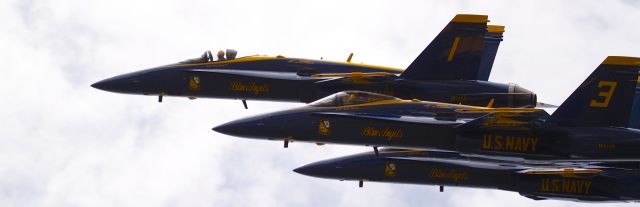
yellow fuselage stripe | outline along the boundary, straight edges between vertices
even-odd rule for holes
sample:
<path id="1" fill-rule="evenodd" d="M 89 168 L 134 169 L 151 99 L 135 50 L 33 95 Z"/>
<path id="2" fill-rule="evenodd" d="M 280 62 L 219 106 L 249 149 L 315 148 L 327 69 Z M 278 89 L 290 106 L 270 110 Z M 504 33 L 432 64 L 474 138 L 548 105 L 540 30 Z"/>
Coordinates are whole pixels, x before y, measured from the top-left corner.
<path id="1" fill-rule="evenodd" d="M 274 57 L 268 56 L 245 56 L 247 57 L 242 57 L 231 60 L 217 61 L 201 63 L 179 63 L 175 66 L 195 66 L 216 65 L 224 65 L 230 63 L 254 62 L 259 61 L 279 59 L 285 59 L 283 58 Z M 356 63 L 345 62 L 322 60 L 315 60 L 292 58 L 286 58 L 287 60 L 302 61 L 311 61 L 311 64 L 317 63 L 328 62 L 333 63 L 340 64 L 344 66 L 349 65 L 357 67 L 378 69 L 390 71 L 400 72 L 404 71 L 404 69 L 388 67 L 375 65 Z"/>
<path id="2" fill-rule="evenodd" d="M 543 175 L 558 175 L 577 174 L 585 174 L 600 173 L 604 171 L 597 169 L 572 170 L 574 169 L 562 169 L 564 170 L 559 170 L 543 171 L 545 170 L 539 171 L 532 171 L 526 172 L 526 174 Z"/>

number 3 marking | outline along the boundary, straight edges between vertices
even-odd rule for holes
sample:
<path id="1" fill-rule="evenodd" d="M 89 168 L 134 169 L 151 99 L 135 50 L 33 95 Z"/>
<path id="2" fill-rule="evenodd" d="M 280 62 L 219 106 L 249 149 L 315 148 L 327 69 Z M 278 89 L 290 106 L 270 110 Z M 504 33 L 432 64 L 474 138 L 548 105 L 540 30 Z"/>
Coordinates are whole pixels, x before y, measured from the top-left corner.
<path id="1" fill-rule="evenodd" d="M 609 81 L 600 81 L 598 84 L 598 88 L 608 87 L 608 91 L 599 91 L 598 96 L 603 98 L 603 101 L 601 102 L 594 99 L 590 101 L 590 107 L 604 107 L 602 108 L 608 107 L 609 104 L 612 96 L 615 91 L 617 84 L 617 82 Z"/>

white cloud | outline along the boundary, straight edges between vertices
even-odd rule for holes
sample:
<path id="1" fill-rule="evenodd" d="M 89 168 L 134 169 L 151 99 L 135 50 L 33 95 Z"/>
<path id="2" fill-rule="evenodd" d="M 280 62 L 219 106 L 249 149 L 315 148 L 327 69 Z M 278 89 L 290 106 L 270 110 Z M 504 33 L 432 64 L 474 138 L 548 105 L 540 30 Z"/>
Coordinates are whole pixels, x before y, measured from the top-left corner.
<path id="1" fill-rule="evenodd" d="M 167 98 L 163 104 L 155 103 L 155 97 L 130 96 L 99 91 L 89 87 L 91 83 L 110 76 L 194 57 L 208 49 L 236 48 L 245 55 L 254 53 L 343 60 L 351 52 L 355 52 L 354 61 L 405 68 L 413 59 L 456 13 L 482 13 L 490 15 L 493 23 L 507 25 L 507 30 L 491 77 L 493 81 L 518 83 L 537 92 L 541 100 L 558 104 L 608 55 L 638 56 L 640 30 L 635 26 L 640 16 L 638 4 L 632 1 L 591 1 L 569 2 L 545 1 L 428 1 L 323 1 L 308 3 L 297 1 L 197 1 L 187 2 L 168 0 L 104 1 L 53 0 L 49 1 L 6 1 L 0 2 L 0 56 L 3 61 L 0 92 L 4 95 L 1 108 L 0 155 L 0 202 L 7 206 L 272 206 L 366 205 L 371 206 L 442 204 L 452 206 L 466 206 L 471 203 L 498 206 L 522 205 L 571 206 L 590 204 L 550 201 L 536 202 L 513 193 L 491 190 L 449 188 L 442 194 L 435 187 L 368 183 L 362 190 L 354 183 L 311 178 L 292 173 L 291 169 L 316 160 L 368 150 L 362 147 L 322 146 L 294 142 L 288 150 L 282 149 L 282 143 L 233 138 L 211 132 L 210 127 L 241 117 L 291 107 L 297 104 L 249 102 L 250 110 L 244 110 L 238 101 L 203 99 L 194 100 Z"/>

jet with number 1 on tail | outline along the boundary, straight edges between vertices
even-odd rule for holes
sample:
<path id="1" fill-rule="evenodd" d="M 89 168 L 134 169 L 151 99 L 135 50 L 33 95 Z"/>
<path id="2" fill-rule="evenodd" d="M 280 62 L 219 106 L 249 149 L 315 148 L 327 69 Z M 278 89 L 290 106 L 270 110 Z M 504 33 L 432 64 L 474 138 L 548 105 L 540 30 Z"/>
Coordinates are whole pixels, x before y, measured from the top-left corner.
<path id="1" fill-rule="evenodd" d="M 630 57 L 610 56 L 593 72 L 553 114 L 549 115 L 541 109 L 513 108 L 490 108 L 414 100 L 403 100 L 393 97 L 377 94 L 349 91 L 330 96 L 303 107 L 260 115 L 230 122 L 213 128 L 216 132 L 247 138 L 275 140 L 294 141 L 419 149 L 453 151 L 466 155 L 508 160 L 534 160 L 547 161 L 570 160 L 601 161 L 605 160 L 626 161 L 640 161 L 640 130 L 628 128 L 631 110 L 640 68 L 640 58 Z"/>
<path id="2" fill-rule="evenodd" d="M 488 19 L 486 15 L 459 14 L 455 16 L 437 36 L 405 70 L 394 68 L 352 63 L 350 55 L 346 62 L 338 62 L 292 58 L 281 56 L 252 56 L 236 58 L 237 51 L 228 50 L 226 54 L 220 50 L 217 61 L 210 52 L 206 52 L 202 57 L 174 64 L 117 76 L 95 83 L 93 87 L 112 92 L 158 96 L 158 100 L 162 101 L 162 96 L 177 96 L 194 98 L 222 98 L 243 100 L 246 109 L 246 100 L 257 100 L 299 102 L 308 103 L 337 92 L 349 90 L 367 91 L 396 96 L 400 98 L 430 100 L 450 103 L 499 107 L 536 107 L 536 95 L 528 90 L 514 84 L 504 84 L 487 81 L 504 31 L 504 26 L 487 25 Z"/>

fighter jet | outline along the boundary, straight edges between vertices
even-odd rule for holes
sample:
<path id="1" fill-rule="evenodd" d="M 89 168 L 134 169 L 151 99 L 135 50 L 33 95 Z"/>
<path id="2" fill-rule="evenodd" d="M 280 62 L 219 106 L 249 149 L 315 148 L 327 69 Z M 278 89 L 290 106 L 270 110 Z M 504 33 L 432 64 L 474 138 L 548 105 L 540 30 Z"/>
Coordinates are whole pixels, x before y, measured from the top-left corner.
<path id="1" fill-rule="evenodd" d="M 536 95 L 528 90 L 517 85 L 487 82 L 504 30 L 504 26 L 487 25 L 488 19 L 487 15 L 467 15 L 461 14 L 455 16 L 427 47 L 405 70 L 394 68 L 354 63 L 350 61 L 353 54 L 344 62 L 290 58 L 282 56 L 252 56 L 236 58 L 236 50 L 219 51 L 216 61 L 210 51 L 206 52 L 202 57 L 181 62 L 117 76 L 94 83 L 93 87 L 112 92 L 158 96 L 158 101 L 162 101 L 162 96 L 179 96 L 193 99 L 201 97 L 214 98 L 241 99 L 246 109 L 246 100 L 265 100 L 309 103 L 318 99 L 337 92 L 348 90 L 359 90 L 385 94 L 407 99 L 419 99 L 453 103 L 499 107 L 536 107 Z"/>
<path id="2" fill-rule="evenodd" d="M 469 157 L 453 152 L 395 149 L 381 149 L 378 155 L 371 152 L 325 160 L 309 164 L 293 170 L 309 176 L 332 179 L 358 181 L 361 188 L 364 181 L 395 183 L 434 185 L 440 186 L 440 192 L 444 191 L 444 186 L 469 187 L 475 188 L 496 189 L 517 192 L 522 195 L 535 200 L 554 199 L 594 202 L 603 201 L 609 202 L 614 201 L 635 202 L 640 201 L 640 172 L 636 161 L 635 168 L 608 167 L 596 162 L 561 162 L 550 164 L 535 164 L 516 162 L 510 162 L 473 157 Z"/>
<path id="3" fill-rule="evenodd" d="M 538 108 L 492 108 L 451 104 L 417 100 L 402 100 L 394 97 L 378 94 L 351 91 L 343 92 L 321 99 L 304 107 L 276 112 L 233 121 L 213 128 L 217 132 L 240 137 L 259 139 L 284 140 L 286 147 L 289 141 L 296 141 L 374 146 L 375 151 L 377 146 L 419 149 L 453 151 L 468 155 L 507 160 L 592 160 L 596 161 L 609 160 L 623 160 L 640 161 L 640 130 L 628 128 L 640 63 L 640 58 L 631 57 L 609 56 L 551 116 Z"/>

